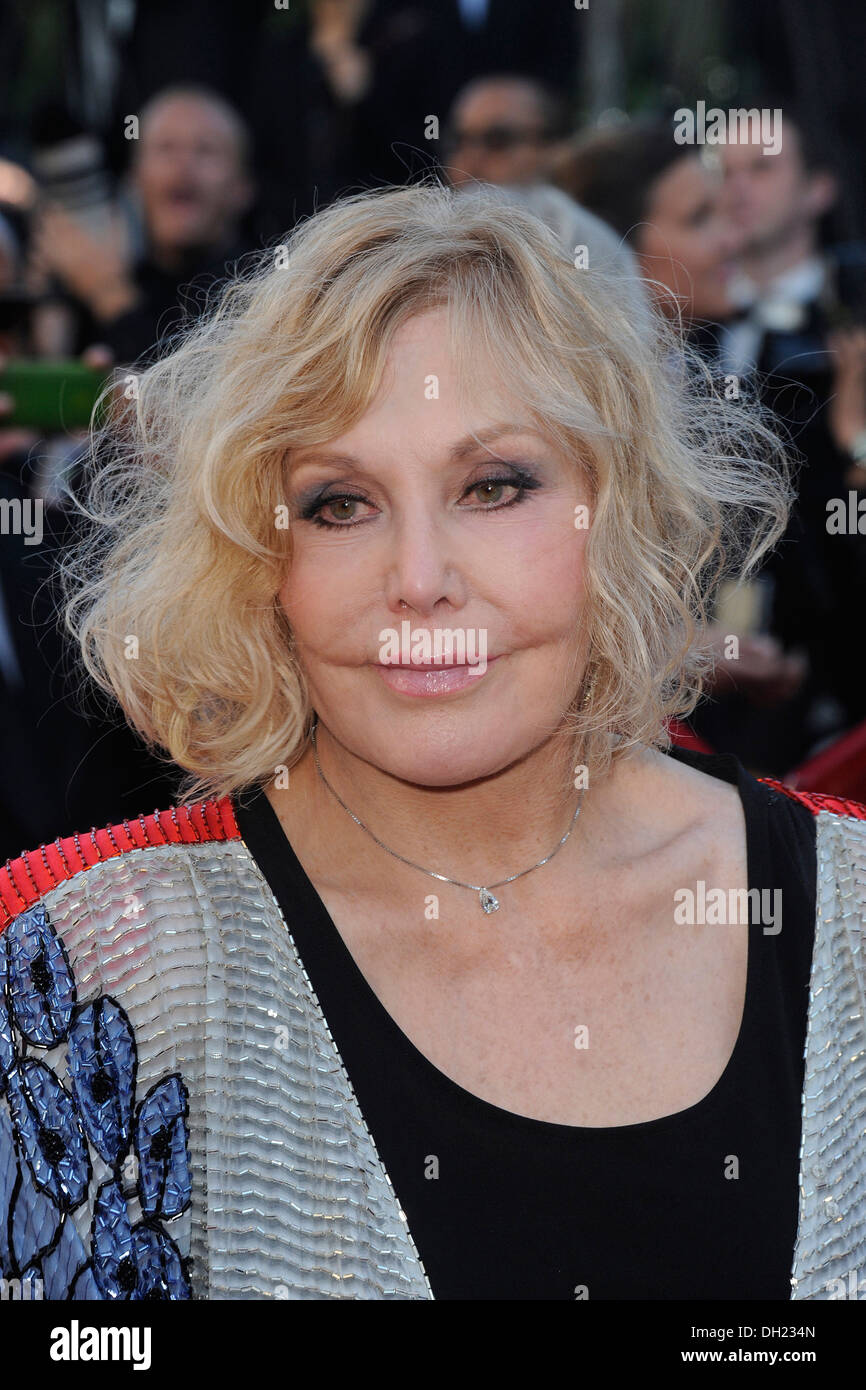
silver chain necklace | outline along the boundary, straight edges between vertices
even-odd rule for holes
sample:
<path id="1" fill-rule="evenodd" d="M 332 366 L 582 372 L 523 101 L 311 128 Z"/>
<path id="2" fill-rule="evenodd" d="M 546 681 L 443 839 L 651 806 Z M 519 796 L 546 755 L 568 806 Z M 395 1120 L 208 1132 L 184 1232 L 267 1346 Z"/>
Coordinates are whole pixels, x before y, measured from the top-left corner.
<path id="1" fill-rule="evenodd" d="M 387 852 L 405 864 L 441 881 L 478 892 L 481 906 L 485 913 L 491 913 L 499 909 L 500 903 L 491 889 L 510 883 L 549 862 L 570 836 L 578 817 L 582 804 L 585 788 L 581 788 L 581 794 L 572 820 L 567 830 L 550 854 L 530 867 L 489 886 L 469 884 L 430 870 L 408 859 L 389 848 L 350 810 L 324 776 L 319 761 L 316 738 L 317 718 L 312 727 L 312 742 L 317 772 L 325 786 L 356 824 Z"/>

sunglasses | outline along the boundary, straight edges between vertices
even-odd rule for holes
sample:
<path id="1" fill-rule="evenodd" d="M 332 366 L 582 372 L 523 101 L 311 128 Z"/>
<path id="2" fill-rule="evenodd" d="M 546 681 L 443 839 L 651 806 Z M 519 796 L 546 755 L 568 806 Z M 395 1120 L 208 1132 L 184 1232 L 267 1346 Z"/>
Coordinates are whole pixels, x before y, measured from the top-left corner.
<path id="1" fill-rule="evenodd" d="M 505 152 L 525 143 L 543 143 L 547 138 L 543 130 L 536 128 L 520 128 L 501 125 L 474 132 L 464 131 L 453 128 L 446 132 L 444 142 L 447 149 L 477 148 L 488 153 Z"/>

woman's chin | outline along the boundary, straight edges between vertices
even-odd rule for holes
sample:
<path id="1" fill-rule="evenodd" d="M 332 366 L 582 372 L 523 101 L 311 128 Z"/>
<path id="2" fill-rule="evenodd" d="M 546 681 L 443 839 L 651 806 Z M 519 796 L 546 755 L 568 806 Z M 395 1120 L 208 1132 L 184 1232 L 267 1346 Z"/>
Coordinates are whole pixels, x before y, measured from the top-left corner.
<path id="1" fill-rule="evenodd" d="M 513 747 L 510 740 L 507 747 L 499 740 L 486 743 L 477 737 L 463 741 L 444 736 L 438 739 L 434 736 L 423 740 L 413 739 L 402 748 L 393 738 L 387 746 L 376 750 L 370 760 L 390 776 L 414 785 L 432 788 L 454 788 L 477 782 L 494 775 L 510 765 L 531 748 L 532 740 L 527 740 L 526 748 Z"/>

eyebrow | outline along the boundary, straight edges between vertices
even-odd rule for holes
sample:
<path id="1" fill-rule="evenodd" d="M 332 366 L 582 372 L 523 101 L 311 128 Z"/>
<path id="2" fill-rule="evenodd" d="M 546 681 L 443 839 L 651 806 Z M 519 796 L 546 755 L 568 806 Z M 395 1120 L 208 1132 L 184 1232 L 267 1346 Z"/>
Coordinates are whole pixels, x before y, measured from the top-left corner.
<path id="1" fill-rule="evenodd" d="M 539 438 L 544 438 L 536 428 L 528 424 L 513 423 L 492 426 L 475 434 L 469 434 L 452 446 L 448 452 L 448 463 L 460 463 L 479 449 L 499 439 L 514 435 L 534 435 Z M 295 462 L 294 467 L 299 468 L 307 464 L 335 467 L 353 467 L 364 468 L 361 460 L 350 454 L 324 452 L 301 455 Z"/>

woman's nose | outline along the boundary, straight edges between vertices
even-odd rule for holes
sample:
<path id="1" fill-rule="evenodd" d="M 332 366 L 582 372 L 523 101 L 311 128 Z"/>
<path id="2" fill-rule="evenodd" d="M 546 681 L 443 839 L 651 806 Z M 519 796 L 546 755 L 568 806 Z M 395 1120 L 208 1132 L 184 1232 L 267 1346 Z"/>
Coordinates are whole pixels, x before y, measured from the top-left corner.
<path id="1" fill-rule="evenodd" d="M 465 602 L 466 586 L 461 564 L 453 543 L 443 527 L 416 519 L 405 523 L 394 538 L 386 582 L 386 598 L 390 606 L 397 612 L 404 603 L 419 613 L 432 613 L 444 601 L 453 607 L 459 607 Z"/>

